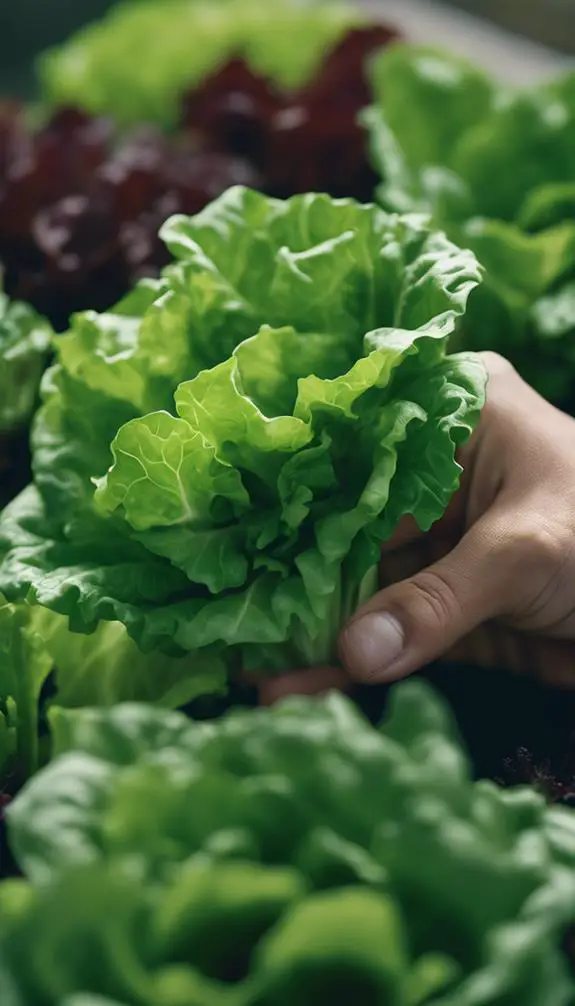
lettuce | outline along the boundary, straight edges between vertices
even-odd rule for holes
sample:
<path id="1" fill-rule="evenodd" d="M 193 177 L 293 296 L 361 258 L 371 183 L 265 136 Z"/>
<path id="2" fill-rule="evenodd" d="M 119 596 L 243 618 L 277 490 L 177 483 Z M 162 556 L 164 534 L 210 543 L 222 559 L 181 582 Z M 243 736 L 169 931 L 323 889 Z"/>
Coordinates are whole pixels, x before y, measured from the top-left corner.
<path id="1" fill-rule="evenodd" d="M 0 792 L 11 779 L 16 784 L 36 771 L 39 763 L 38 740 L 39 701 L 42 688 L 52 668 L 52 661 L 45 648 L 42 636 L 38 633 L 33 610 L 23 605 L 10 605 L 0 597 Z"/>
<path id="2" fill-rule="evenodd" d="M 486 271 L 485 282 L 470 302 L 461 344 L 470 349 L 494 349 L 511 358 L 528 380 L 547 396 L 561 403 L 575 391 L 575 300 L 572 292 L 575 275 L 575 75 L 568 75 L 532 90 L 517 92 L 500 85 L 460 59 L 425 48 L 400 46 L 375 58 L 371 69 L 376 101 L 363 117 L 371 132 L 373 159 L 383 178 L 378 197 L 387 208 L 403 211 L 430 211 L 437 224 L 462 246 L 473 248 Z"/>
<path id="3" fill-rule="evenodd" d="M 219 675 L 224 657 L 229 673 L 243 668 L 276 670 L 333 659 L 338 629 L 376 585 L 380 547 L 407 513 L 426 529 L 441 516 L 460 478 L 454 451 L 471 433 L 484 398 L 485 369 L 474 355 L 446 356 L 446 344 L 480 275 L 474 257 L 428 229 L 421 217 L 392 217 L 377 208 L 313 194 L 279 202 L 247 189 L 232 189 L 195 218 L 172 217 L 162 234 L 176 260 L 157 282 L 143 282 L 112 313 L 76 315 L 70 332 L 56 340 L 57 363 L 47 374 L 33 436 L 35 481 L 5 510 L 0 525 L 0 588 L 11 601 L 29 599 L 68 617 L 72 631 L 91 633 L 101 621 L 121 622 L 143 651 L 213 661 Z"/>
<path id="4" fill-rule="evenodd" d="M 213 694 L 226 692 L 226 667 L 212 658 L 207 661 L 198 656 L 177 659 L 160 654 L 144 655 L 127 635 L 124 626 L 118 623 L 102 623 L 91 636 L 70 633 L 66 618 L 41 607 L 24 604 L 9 604 L 0 595 L 0 793 L 6 790 L 13 792 L 38 770 L 49 750 L 49 736 L 40 737 L 42 720 L 50 703 L 44 695 L 45 685 L 50 677 L 48 692 L 56 695 L 59 707 L 72 708 L 93 705 L 104 707 L 134 699 L 169 707 L 184 706 L 207 691 Z"/>
<path id="5" fill-rule="evenodd" d="M 11 301 L 0 289 L 0 436 L 23 428 L 29 420 L 36 403 L 41 376 L 46 363 L 52 335 L 50 324 L 28 305 L 17 301 Z"/>
<path id="6" fill-rule="evenodd" d="M 318 67 L 327 49 L 336 44 L 348 29 L 364 22 L 365 18 L 350 5 L 337 2 L 303 4 L 293 0 L 274 0 L 272 5 L 252 0 L 165 0 L 124 0 L 101 21 L 91 24 L 60 46 L 42 55 L 38 68 L 45 98 L 52 104 L 73 104 L 96 114 L 109 115 L 126 126 L 150 120 L 169 127 L 176 122 L 181 93 L 202 80 L 209 72 L 232 56 L 243 55 L 255 71 L 274 79 L 283 88 L 294 88 L 306 82 Z M 145 59 L 134 58 L 134 53 L 145 53 Z"/>
<path id="7" fill-rule="evenodd" d="M 157 653 L 143 654 L 127 634 L 124 626 L 117 622 L 102 622 L 91 636 L 69 632 L 67 618 L 36 606 L 34 611 L 39 633 L 50 656 L 54 672 L 54 687 L 58 705 L 70 708 L 94 705 L 104 707 L 137 699 L 165 707 L 183 707 L 206 692 L 223 694 L 226 689 L 226 666 L 212 655 L 208 660 L 197 654 L 180 658 Z"/>
<path id="8" fill-rule="evenodd" d="M 11 845 L 27 878 L 0 886 L 0 982 L 12 984 L 24 1006 L 114 1002 L 123 1006 L 273 1006 L 344 1003 L 455 1006 L 569 1006 L 575 983 L 559 945 L 564 932 L 575 920 L 575 815 L 549 807 L 530 789 L 506 791 L 488 783 L 473 783 L 450 714 L 422 681 L 411 681 L 392 691 L 391 714 L 381 733 L 370 726 L 346 698 L 335 694 L 322 699 L 293 698 L 273 708 L 231 713 L 214 724 L 193 723 L 179 714 L 138 705 L 121 705 L 109 710 L 51 711 L 57 759 L 27 786 L 7 812 Z"/>

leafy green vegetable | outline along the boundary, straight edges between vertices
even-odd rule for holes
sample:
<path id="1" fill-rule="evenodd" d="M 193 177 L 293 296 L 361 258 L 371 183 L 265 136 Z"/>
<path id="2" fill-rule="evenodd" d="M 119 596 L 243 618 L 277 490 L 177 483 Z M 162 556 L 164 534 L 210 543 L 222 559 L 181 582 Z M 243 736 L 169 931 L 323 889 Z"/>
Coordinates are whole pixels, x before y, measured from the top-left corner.
<path id="1" fill-rule="evenodd" d="M 27 778 L 38 766 L 38 708 L 41 689 L 52 667 L 52 662 L 44 646 L 43 639 L 35 630 L 33 610 L 25 606 L 8 604 L 0 597 L 0 791 L 8 777 Z"/>
<path id="2" fill-rule="evenodd" d="M 66 618 L 43 608 L 22 603 L 9 604 L 0 597 L 0 792 L 6 787 L 13 791 L 37 770 L 42 760 L 39 748 L 39 722 L 44 710 L 40 700 L 43 686 L 52 672 L 59 705 L 71 708 L 93 704 L 102 707 L 136 698 L 162 706 L 172 707 L 184 705 L 207 690 L 212 693 L 226 690 L 226 667 L 211 658 L 208 663 L 200 657 L 174 658 L 158 654 L 144 655 L 127 635 L 123 625 L 116 623 L 102 623 L 92 636 L 70 633 Z"/>
<path id="3" fill-rule="evenodd" d="M 273 6 L 253 0 L 182 0 L 127 0 L 115 6 L 103 20 L 89 25 L 61 46 L 44 54 L 39 63 L 39 73 L 46 98 L 53 104 L 76 104 L 93 113 L 110 115 L 126 125 L 147 121 L 173 126 L 178 116 L 178 101 L 183 91 L 195 84 L 231 56 L 242 55 L 257 72 L 270 77 L 285 89 L 300 86 L 311 77 L 326 53 L 350 27 L 360 24 L 366 19 L 350 5 L 343 3 L 303 3 L 292 0 L 274 0 Z M 147 54 L 145 59 L 133 60 L 137 51 Z"/>
<path id="4" fill-rule="evenodd" d="M 71 708 L 92 704 L 104 707 L 136 698 L 166 707 L 179 707 L 206 693 L 225 693 L 227 689 L 226 666 L 211 658 L 207 661 L 198 656 L 175 658 L 156 653 L 149 655 L 143 654 L 118 623 L 102 623 L 91 636 L 70 633 L 66 618 L 39 607 L 31 608 L 24 604 L 9 604 L 0 598 L 0 790 L 15 791 L 37 768 L 47 750 L 40 752 L 38 736 L 39 722 L 45 710 L 45 702 L 40 702 L 43 686 L 51 674 L 59 705 Z"/>
<path id="5" fill-rule="evenodd" d="M 376 103 L 364 116 L 371 133 L 373 156 L 383 178 L 379 198 L 388 209 L 429 211 L 455 242 L 474 250 L 486 271 L 486 281 L 470 301 L 461 344 L 470 349 L 494 349 L 506 354 L 535 386 L 550 398 L 562 402 L 575 391 L 575 314 L 571 292 L 575 273 L 575 75 L 569 75 L 529 91 L 516 92 L 499 85 L 460 59 L 425 48 L 398 46 L 374 59 L 372 74 Z"/>
<path id="6" fill-rule="evenodd" d="M 28 421 L 35 405 L 42 372 L 45 366 L 52 335 L 50 324 L 38 315 L 30 306 L 19 302 L 12 302 L 0 289 L 0 434 L 23 428 Z"/>
<path id="7" fill-rule="evenodd" d="M 28 879 L 5 883 L 0 889 L 0 979 L 13 982 L 22 1006 L 47 1006 L 112 1000 L 122 1006 L 273 1006 L 363 1003 L 399 1006 L 570 1006 L 575 983 L 560 949 L 561 934 L 575 919 L 575 816 L 570 811 L 549 808 L 531 789 L 504 791 L 491 784 L 473 783 L 449 715 L 425 684 L 413 680 L 393 691 L 391 717 L 381 733 L 371 728 L 346 698 L 291 699 L 272 709 L 232 713 L 212 724 L 192 723 L 183 716 L 147 706 L 121 705 L 109 710 L 51 711 L 57 759 L 28 785 L 8 811 L 12 845 Z"/>
<path id="8" fill-rule="evenodd" d="M 120 621 L 145 653 L 159 650 L 172 657 L 196 653 L 203 682 L 210 667 L 278 669 L 330 660 L 341 624 L 375 588 L 380 547 L 406 513 L 426 529 L 441 516 L 460 478 L 454 451 L 471 433 L 484 397 L 484 368 L 473 355 L 446 356 L 445 345 L 480 275 L 474 257 L 428 229 L 423 218 L 389 216 L 378 208 L 311 194 L 282 202 L 242 188 L 231 190 L 195 218 L 173 217 L 162 234 L 176 259 L 157 283 L 142 283 L 113 313 L 77 315 L 70 332 L 57 340 L 58 363 L 47 374 L 33 438 L 35 483 L 5 510 L 0 527 L 0 587 L 10 600 L 29 599 L 69 617 L 71 630 L 91 633 L 100 621 Z M 86 701 L 92 701 L 96 689 L 87 685 Z"/>
<path id="9" fill-rule="evenodd" d="M 227 680 L 225 664 L 212 657 L 207 660 L 196 654 L 184 657 L 171 657 L 159 653 L 143 654 L 127 634 L 123 625 L 116 622 L 104 622 L 89 636 L 69 632 L 66 619 L 44 609 L 37 609 L 51 620 L 51 632 L 44 631 L 43 638 L 53 660 L 58 705 L 71 708 L 92 705 L 106 707 L 118 702 L 138 700 L 166 707 L 184 706 L 207 691 L 211 693 L 225 692 Z"/>

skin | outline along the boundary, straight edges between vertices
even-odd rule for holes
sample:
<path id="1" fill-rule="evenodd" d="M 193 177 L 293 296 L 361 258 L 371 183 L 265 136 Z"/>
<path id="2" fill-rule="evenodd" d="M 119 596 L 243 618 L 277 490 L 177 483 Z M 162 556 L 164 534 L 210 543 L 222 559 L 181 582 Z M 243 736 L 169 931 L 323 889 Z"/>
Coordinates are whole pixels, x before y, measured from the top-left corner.
<path id="1" fill-rule="evenodd" d="M 425 536 L 409 521 L 403 522 L 382 556 L 382 590 L 363 606 L 343 629 L 338 643 L 342 668 L 304 669 L 260 683 L 260 700 L 265 705 L 291 693 L 319 693 L 335 687 L 345 689 L 354 681 L 378 683 L 402 679 L 440 656 L 535 673 L 555 683 L 575 685 L 575 420 L 550 405 L 526 384 L 508 362 L 497 354 L 483 353 L 489 376 L 488 399 L 478 428 L 459 458 L 464 470 L 460 488 L 444 518 Z"/>

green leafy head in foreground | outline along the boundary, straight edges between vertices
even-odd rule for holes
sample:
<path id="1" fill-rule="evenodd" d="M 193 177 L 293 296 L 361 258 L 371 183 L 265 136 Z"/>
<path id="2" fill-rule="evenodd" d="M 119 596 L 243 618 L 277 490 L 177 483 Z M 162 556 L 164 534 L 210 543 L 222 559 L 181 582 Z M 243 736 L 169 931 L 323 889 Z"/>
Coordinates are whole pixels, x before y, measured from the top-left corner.
<path id="1" fill-rule="evenodd" d="M 311 78 L 325 54 L 351 28 L 365 21 L 354 5 L 336 2 L 301 2 L 297 0 L 182 0 L 126 0 L 114 6 L 104 19 L 87 26 L 69 40 L 40 57 L 39 72 L 45 98 L 53 104 L 74 104 L 92 113 L 109 115 L 126 126 L 150 120 L 169 127 L 177 122 L 179 101 L 183 92 L 193 86 L 232 56 L 240 55 L 258 72 L 288 89 L 301 86 Z M 139 52 L 146 55 L 141 60 L 133 57 Z"/>
<path id="2" fill-rule="evenodd" d="M 575 77 L 571 74 L 531 90 L 516 91 L 499 84 L 459 58 L 422 47 L 400 45 L 374 59 L 372 74 L 376 104 L 364 115 L 371 132 L 374 161 L 384 178 L 379 194 L 384 205 L 392 210 L 432 212 L 435 222 L 460 244 L 473 249 L 486 270 L 485 282 L 470 303 L 464 331 L 466 348 L 497 350 L 508 356 L 541 392 L 563 404 L 575 390 Z"/>
<path id="3" fill-rule="evenodd" d="M 333 695 L 321 700 L 292 699 L 272 709 L 233 713 L 213 724 L 194 724 L 181 715 L 133 704 L 108 710 L 52 711 L 56 760 L 27 786 L 8 811 L 12 850 L 28 879 L 0 885 L 0 981 L 20 1006 L 319 1006 L 570 1006 L 575 984 L 560 946 L 563 934 L 575 920 L 575 817 L 571 811 L 548 808 L 531 789 L 504 791 L 489 783 L 473 783 L 448 714 L 422 682 L 409 682 L 393 692 L 391 716 L 381 733 L 369 726 L 345 697 Z"/>
<path id="4" fill-rule="evenodd" d="M 472 253 L 459 250 L 418 216 L 399 218 L 374 207 L 312 194 L 278 202 L 246 189 L 232 189 L 195 218 L 172 218 L 162 233 L 176 260 L 157 283 L 143 282 L 113 313 L 77 315 L 70 332 L 57 340 L 58 362 L 47 375 L 33 437 L 35 482 L 4 513 L 0 529 L 0 588 L 11 601 L 28 599 L 69 617 L 72 630 L 90 632 L 102 621 L 120 621 L 144 651 L 160 650 L 174 656 L 200 651 L 229 668 L 277 669 L 330 660 L 340 625 L 376 586 L 379 549 L 404 515 L 411 513 L 424 530 L 440 518 L 460 478 L 454 451 L 471 433 L 484 397 L 484 369 L 473 355 L 446 356 L 446 344 L 480 274 Z"/>

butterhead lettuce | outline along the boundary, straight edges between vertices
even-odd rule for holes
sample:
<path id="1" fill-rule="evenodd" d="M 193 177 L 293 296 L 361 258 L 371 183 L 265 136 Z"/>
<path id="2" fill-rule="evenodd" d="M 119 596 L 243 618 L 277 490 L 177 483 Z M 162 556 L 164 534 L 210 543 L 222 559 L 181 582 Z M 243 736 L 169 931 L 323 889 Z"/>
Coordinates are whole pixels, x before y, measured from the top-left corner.
<path id="1" fill-rule="evenodd" d="M 575 294 L 575 76 L 570 74 L 530 90 L 517 91 L 499 84 L 458 57 L 415 46 L 399 45 L 375 58 L 372 69 L 375 103 L 363 116 L 370 130 L 373 158 L 384 180 L 378 194 L 384 206 L 397 211 L 428 211 L 455 242 L 474 250 L 485 269 L 485 282 L 470 302 L 462 331 L 466 348 L 498 350 L 511 359 L 530 382 L 551 399 L 567 405 L 575 389 Z"/>
<path id="2" fill-rule="evenodd" d="M 480 276 L 475 258 L 428 229 L 425 218 L 391 216 L 376 207 L 314 194 L 283 201 L 236 187 L 194 218 L 172 217 L 161 232 L 175 259 L 157 282 L 142 282 L 112 313 L 76 315 L 69 332 L 56 340 L 57 362 L 44 379 L 43 402 L 33 433 L 34 481 L 5 511 L 0 526 L 0 588 L 11 601 L 26 599 L 69 617 L 70 629 L 88 634 L 104 621 L 121 622 L 142 650 L 176 656 L 201 653 L 202 682 L 208 658 L 220 670 L 277 670 L 331 660 L 340 625 L 376 587 L 380 547 L 407 513 L 425 530 L 441 516 L 460 479 L 455 450 L 469 437 L 483 403 L 485 374 L 475 355 L 446 355 L 446 345 Z"/>

